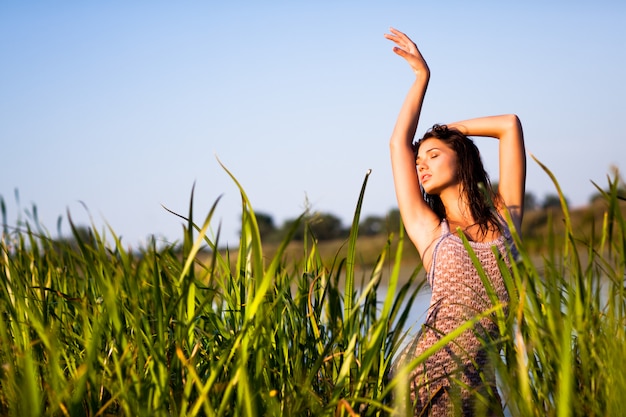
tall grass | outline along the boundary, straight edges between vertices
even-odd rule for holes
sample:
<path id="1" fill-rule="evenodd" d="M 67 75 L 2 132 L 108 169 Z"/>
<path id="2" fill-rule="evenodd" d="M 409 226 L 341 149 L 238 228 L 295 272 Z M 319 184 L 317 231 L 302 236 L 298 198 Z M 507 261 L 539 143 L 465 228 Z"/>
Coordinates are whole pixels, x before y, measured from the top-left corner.
<path id="1" fill-rule="evenodd" d="M 241 242 L 235 252 L 219 250 L 219 230 L 214 241 L 207 236 L 215 205 L 201 223 L 194 223 L 192 196 L 182 244 L 158 249 L 154 242 L 137 254 L 126 250 L 112 229 L 99 232 L 93 226 L 87 238 L 72 222 L 73 240 L 52 240 L 38 224 L 23 220 L 18 230 L 3 230 L 0 266 L 0 414 L 16 416 L 62 415 L 241 416 L 289 415 L 353 415 L 359 411 L 374 415 L 386 409 L 385 372 L 402 335 L 393 329 L 403 327 L 419 286 L 413 286 L 417 273 L 400 283 L 399 266 L 390 266 L 389 257 L 401 258 L 402 244 L 390 255 L 391 237 L 370 274 L 357 278 L 356 251 L 359 216 L 367 175 L 358 201 L 347 258 L 325 262 L 318 254 L 314 237 L 309 235 L 302 247 L 302 258 L 289 260 L 283 255 L 289 235 L 272 259 L 265 258 L 254 211 L 242 188 Z M 389 292 L 378 289 L 384 274 L 388 274 Z"/>
<path id="2" fill-rule="evenodd" d="M 266 257 L 252 205 L 237 180 L 242 202 L 241 239 L 236 250 L 221 250 L 218 229 L 215 238 L 208 236 L 217 201 L 200 223 L 195 221 L 191 197 L 181 243 L 159 248 L 154 241 L 138 252 L 127 251 L 113 230 L 91 227 L 87 236 L 70 221 L 73 239 L 54 240 L 35 219 L 20 221 L 16 230 L 4 227 L 0 249 L 0 414 L 12 416 L 136 416 L 391 415 L 395 406 L 389 399 L 392 391 L 405 386 L 402 373 L 390 381 L 387 376 L 394 355 L 402 344 L 412 302 L 423 284 L 418 278 L 419 264 L 410 277 L 400 277 L 404 240 L 403 230 L 388 239 L 370 273 L 358 268 L 358 223 L 369 172 L 358 197 L 346 258 L 321 259 L 314 235 L 307 233 L 299 259 L 290 259 L 285 252 L 297 223 L 271 258 Z M 607 209 L 601 233 L 582 238 L 568 228 L 565 246 L 552 245 L 540 266 L 518 240 L 521 257 L 506 277 L 512 297 L 508 310 L 496 304 L 492 310 L 501 318 L 501 338 L 491 344 L 510 415 L 619 415 L 619 397 L 626 387 L 621 364 L 626 352 L 624 271 L 626 228 L 617 196 L 617 179 L 613 179 L 605 196 Z M 474 319 L 407 366 L 405 373 L 483 316 Z M 0 201 L 4 225 L 8 221 L 4 201 Z M 563 199 L 563 218 L 566 223 L 568 210 Z"/>
<path id="3" fill-rule="evenodd" d="M 513 264 L 512 273 L 506 275 L 511 297 L 508 320 L 502 328 L 504 338 L 502 355 L 496 357 L 502 388 L 506 395 L 511 415 L 518 416 L 615 416 L 624 414 L 622 401 L 626 386 L 624 359 L 626 355 L 626 271 L 626 224 L 618 193 L 621 183 L 616 171 L 614 178 L 609 178 L 607 191 L 597 187 L 607 204 L 602 225 L 593 225 L 586 235 L 578 230 L 573 230 L 566 201 L 554 176 L 547 168 L 537 161 L 553 181 L 561 201 L 561 215 L 552 220 L 565 223 L 563 237 L 550 233 L 546 236 L 548 249 L 538 262 L 525 248 L 519 237 L 515 236 L 520 253 L 519 262 Z M 562 244 L 558 246 L 554 243 L 560 240 Z"/>

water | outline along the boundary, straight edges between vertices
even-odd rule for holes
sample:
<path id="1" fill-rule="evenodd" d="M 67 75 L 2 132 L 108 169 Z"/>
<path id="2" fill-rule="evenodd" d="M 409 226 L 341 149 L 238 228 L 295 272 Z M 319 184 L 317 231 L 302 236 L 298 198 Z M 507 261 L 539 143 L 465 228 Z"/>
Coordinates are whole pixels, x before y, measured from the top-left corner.
<path id="1" fill-rule="evenodd" d="M 409 314 L 402 330 L 409 333 L 409 336 L 405 339 L 405 343 L 411 340 L 417 333 L 421 327 L 422 324 L 425 320 L 431 297 L 431 291 L 429 285 L 424 285 L 418 293 L 410 307 Z M 387 288 L 381 286 L 378 290 L 379 299 L 384 299 L 387 294 Z M 406 300 L 402 306 L 401 311 L 406 307 Z"/>

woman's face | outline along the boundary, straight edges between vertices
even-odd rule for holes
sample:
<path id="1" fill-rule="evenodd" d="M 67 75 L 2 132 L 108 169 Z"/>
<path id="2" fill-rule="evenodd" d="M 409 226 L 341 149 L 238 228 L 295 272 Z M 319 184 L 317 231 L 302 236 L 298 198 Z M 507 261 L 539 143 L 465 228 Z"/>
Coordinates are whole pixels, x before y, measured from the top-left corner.
<path id="1" fill-rule="evenodd" d="M 435 138 L 431 138 L 423 141 L 419 146 L 416 162 L 418 173 L 420 183 L 426 193 L 433 195 L 439 195 L 445 188 L 453 186 L 458 186 L 457 163 L 457 156 L 454 150 L 448 146 L 445 142 Z"/>

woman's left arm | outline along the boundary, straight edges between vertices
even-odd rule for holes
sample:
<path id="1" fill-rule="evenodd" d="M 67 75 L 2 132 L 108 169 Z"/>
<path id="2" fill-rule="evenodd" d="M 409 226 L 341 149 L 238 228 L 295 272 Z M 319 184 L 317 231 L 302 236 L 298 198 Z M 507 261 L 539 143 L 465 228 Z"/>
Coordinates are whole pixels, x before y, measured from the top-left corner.
<path id="1" fill-rule="evenodd" d="M 499 191 L 504 207 L 499 207 L 499 211 L 508 210 L 517 229 L 519 232 L 522 222 L 526 172 L 526 157 L 522 126 L 518 117 L 512 113 L 506 115 L 492 116 L 473 119 L 448 124 L 449 127 L 458 129 L 467 136 L 476 136 L 493 137 L 499 139 Z"/>

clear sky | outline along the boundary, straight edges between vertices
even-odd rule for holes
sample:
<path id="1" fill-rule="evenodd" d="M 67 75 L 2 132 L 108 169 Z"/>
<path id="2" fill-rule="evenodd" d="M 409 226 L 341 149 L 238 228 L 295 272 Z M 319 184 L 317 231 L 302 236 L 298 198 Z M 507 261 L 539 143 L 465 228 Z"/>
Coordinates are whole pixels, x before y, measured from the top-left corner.
<path id="1" fill-rule="evenodd" d="M 236 244 L 241 210 L 238 189 L 219 164 L 218 158 L 242 184 L 255 210 L 272 215 L 277 225 L 298 216 L 308 204 L 313 210 L 335 214 L 349 225 L 366 170 L 371 169 L 362 215 L 383 215 L 396 206 L 388 153 L 388 141 L 398 110 L 414 76 L 406 63 L 391 51 L 392 44 L 382 37 L 391 25 L 407 33 L 417 43 L 432 69 L 419 135 L 430 125 L 490 114 L 517 113 L 522 121 L 528 150 L 554 172 L 573 207 L 585 204 L 594 190 L 591 180 L 604 186 L 611 164 L 626 170 L 626 80 L 626 1 L 407 1 L 258 1 L 116 1 L 98 2 L 2 1 L 0 7 L 0 192 L 7 205 L 9 224 L 35 203 L 42 223 L 56 236 L 57 219 L 69 210 L 77 223 L 88 223 L 90 216 L 99 229 L 107 222 L 128 245 L 139 245 L 151 234 L 171 243 L 182 238 L 181 220 L 165 211 L 162 205 L 185 215 L 195 182 L 195 218 L 200 222 L 221 195 L 212 230 L 222 225 L 221 243 Z M 555 192 L 549 178 L 529 159 L 527 189 L 540 199 Z M 477 138 L 492 179 L 497 180 L 497 141 Z M 70 230 L 63 219 L 63 232 Z"/>

